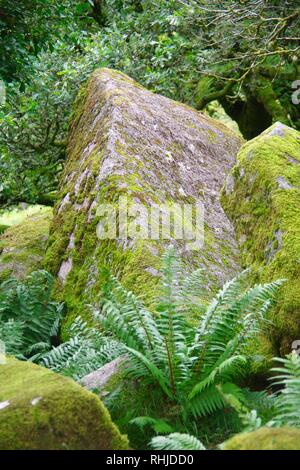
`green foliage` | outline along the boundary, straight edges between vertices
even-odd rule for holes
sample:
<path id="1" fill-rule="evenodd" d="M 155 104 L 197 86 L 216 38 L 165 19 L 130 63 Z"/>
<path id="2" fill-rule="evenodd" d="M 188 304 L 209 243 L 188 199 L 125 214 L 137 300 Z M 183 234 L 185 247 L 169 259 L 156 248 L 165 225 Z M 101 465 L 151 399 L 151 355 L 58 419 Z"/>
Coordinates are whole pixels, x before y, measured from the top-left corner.
<path id="1" fill-rule="evenodd" d="M 50 299 L 54 279 L 47 271 L 35 271 L 22 282 L 11 277 L 0 285 L 0 339 L 4 342 L 6 351 L 9 354 L 38 363 L 48 368 L 78 380 L 85 375 L 99 368 L 111 360 L 121 355 L 124 351 L 119 344 L 110 337 L 103 336 L 97 329 L 90 327 L 78 317 L 70 327 L 70 340 L 57 346 L 52 344 L 58 341 L 59 329 L 63 311 L 63 305 Z"/>
<path id="2" fill-rule="evenodd" d="M 0 32 L 1 40 L 0 63 L 0 77 L 6 84 L 6 103 L 0 107 L 0 202 L 8 203 L 22 201 L 48 203 L 47 194 L 57 188 L 58 174 L 62 168 L 69 110 L 78 88 L 74 88 L 78 83 L 78 79 L 73 82 L 71 77 L 74 71 L 70 70 L 70 64 L 80 55 L 81 45 L 94 28 L 95 23 L 92 18 L 94 10 L 93 2 L 82 0 L 31 0 L 20 0 L 16 2 L 0 2 Z M 70 73 L 68 86 L 64 75 Z M 77 69 L 80 83 L 81 77 L 79 63 Z"/>
<path id="3" fill-rule="evenodd" d="M 109 414 L 99 398 L 68 378 L 63 377 L 28 361 L 20 361 L 8 356 L 5 363 L 0 365 L 0 404 L 10 404 L 1 408 L 0 435 L 0 448 L 8 450 L 87 450 L 128 449 L 128 442 L 125 436 L 120 435 L 118 429 L 112 422 Z"/>
<path id="4" fill-rule="evenodd" d="M 23 330 L 24 324 L 22 321 L 18 321 L 10 319 L 5 322 L 1 320 L 0 323 L 0 337 L 1 341 L 5 344 L 6 353 L 11 354 L 18 354 L 22 350 L 23 346 Z"/>
<path id="5" fill-rule="evenodd" d="M 242 426 L 244 431 L 252 431 L 257 429 L 262 426 L 262 419 L 259 417 L 256 409 L 250 409 L 246 407 L 251 403 L 251 399 L 246 401 L 246 404 L 244 398 L 242 394 L 239 395 L 239 399 L 235 394 L 224 392 L 221 388 L 221 392 L 224 399 L 228 404 L 230 406 L 235 409 L 241 421 Z M 265 392 L 262 392 L 258 394 L 264 399 Z"/>
<path id="6" fill-rule="evenodd" d="M 299 16 L 294 6 L 288 1 L 270 5 L 252 0 L 242 3 L 236 0 L 224 2 L 215 1 L 209 6 L 204 2 L 169 0 L 150 1 L 108 0 L 104 2 L 39 0 L 28 3 L 23 0 L 16 7 L 14 2 L 0 11 L 0 26 L 3 44 L 0 74 L 7 82 L 7 103 L 0 111 L 0 162 L 1 168 L 0 201 L 14 201 L 43 202 L 43 195 L 56 188 L 64 158 L 68 121 L 73 102 L 80 85 L 95 68 L 103 66 L 121 70 L 151 90 L 189 104 L 201 109 L 214 100 L 219 100 L 233 119 L 238 121 L 243 133 L 256 135 L 277 119 L 298 128 L 300 120 L 298 107 L 291 104 L 291 83 L 299 78 L 299 51 L 295 44 L 299 27 Z M 248 102 L 253 104 L 253 114 L 248 116 Z M 260 115 L 267 117 L 260 123 Z"/>
<path id="7" fill-rule="evenodd" d="M 276 393 L 272 393 L 264 391 L 256 392 L 245 389 L 238 396 L 227 391 L 221 390 L 222 395 L 224 399 L 237 413 L 240 418 L 243 429 L 243 433 L 233 437 L 229 442 L 239 442 L 239 437 L 247 439 L 248 433 L 254 432 L 259 430 L 257 437 L 262 436 L 266 433 L 266 442 L 262 444 L 258 444 L 255 440 L 256 434 L 253 434 L 252 448 L 259 448 L 263 449 L 270 448 L 285 448 L 288 431 L 292 433 L 292 430 L 300 427 L 299 401 L 300 397 L 300 356 L 294 352 L 284 358 L 274 358 L 282 367 L 275 367 L 270 371 L 277 375 L 271 377 L 272 385 L 272 389 L 280 387 Z M 281 433 L 275 430 L 274 432 L 269 428 L 278 428 L 282 429 Z M 226 443 L 221 445 L 221 448 L 231 448 Z M 158 439 L 158 445 L 163 445 L 164 440 Z M 275 444 L 278 438 L 280 444 Z M 251 440 L 251 434 L 249 434 L 249 440 Z M 267 438 L 270 435 L 269 443 Z M 158 437 L 163 439 L 162 435 Z"/>
<path id="8" fill-rule="evenodd" d="M 272 383 L 272 388 L 279 389 L 276 393 L 258 392 L 246 392 L 246 396 L 240 396 L 238 400 L 234 395 L 224 394 L 224 400 L 237 411 L 244 426 L 244 431 L 253 431 L 263 426 L 272 427 L 283 427 L 300 428 L 300 414 L 299 410 L 300 400 L 300 357 L 294 352 L 284 358 L 275 358 L 276 361 L 283 366 L 271 368 L 271 372 L 277 374 L 270 379 Z"/>
<path id="9" fill-rule="evenodd" d="M 246 432 L 235 435 L 228 441 L 225 442 L 219 447 L 223 450 L 257 450 L 259 451 L 264 450 L 279 450 L 283 451 L 294 450 L 299 450 L 300 434 L 300 430 L 298 429 L 285 427 L 281 428 L 272 428 L 264 427 L 249 433 Z"/>
<path id="10" fill-rule="evenodd" d="M 76 56 L 75 48 L 59 42 L 51 54 L 44 52 L 34 62 L 34 74 L 26 87 L 26 92 L 20 92 L 17 83 L 11 83 L 7 89 L 7 100 L 0 110 L 0 164 L 1 168 L 0 191 L 0 201 L 7 203 L 25 201 L 31 203 L 49 204 L 49 199 L 45 196 L 57 188 L 59 174 L 62 169 L 65 155 L 66 136 L 68 122 L 66 110 L 71 108 L 72 102 L 81 81 L 81 76 L 74 78 L 68 70 Z"/>
<path id="11" fill-rule="evenodd" d="M 101 306 L 101 311 L 94 314 L 105 332 L 110 332 L 123 346 L 127 352 L 129 359 L 126 370 L 131 377 L 140 378 L 159 387 L 170 402 L 179 404 L 186 419 L 190 415 L 195 417 L 204 416 L 224 407 L 225 403 L 222 394 L 227 391 L 236 394 L 240 393 L 238 387 L 234 386 L 247 371 L 247 362 L 246 347 L 250 339 L 259 332 L 268 310 L 281 283 L 277 281 L 269 284 L 257 285 L 250 289 L 245 288 L 245 273 L 226 284 L 201 315 L 196 327 L 188 320 L 186 300 L 187 295 L 193 295 L 195 304 L 198 300 L 200 314 L 203 309 L 199 295 L 200 289 L 190 280 L 195 278 L 195 273 L 188 275 L 184 272 L 181 262 L 172 247 L 163 256 L 161 300 L 154 315 L 130 292 L 126 291 L 112 275 L 104 293 L 106 297 Z M 223 386 L 221 394 L 218 387 Z"/>
<path id="12" fill-rule="evenodd" d="M 195 437 L 188 434 L 172 433 L 167 436 L 157 436 L 151 439 L 150 445 L 153 449 L 158 450 L 206 450 L 202 443 Z"/>
<path id="13" fill-rule="evenodd" d="M 11 278 L 4 282 L 0 286 L 0 338 L 5 344 L 7 352 L 22 358 L 34 357 L 51 346 L 51 338 L 58 336 L 59 322 L 62 315 L 63 305 L 51 300 L 51 293 L 53 282 L 53 278 L 47 271 L 35 271 L 22 282 L 15 279 Z"/>
<path id="14" fill-rule="evenodd" d="M 145 416 L 141 416 L 131 420 L 129 423 L 137 425 L 143 432 L 144 428 L 144 427 L 149 426 L 158 434 L 168 434 L 173 432 L 175 430 L 165 421 L 160 419 L 156 419 L 151 417 Z"/>

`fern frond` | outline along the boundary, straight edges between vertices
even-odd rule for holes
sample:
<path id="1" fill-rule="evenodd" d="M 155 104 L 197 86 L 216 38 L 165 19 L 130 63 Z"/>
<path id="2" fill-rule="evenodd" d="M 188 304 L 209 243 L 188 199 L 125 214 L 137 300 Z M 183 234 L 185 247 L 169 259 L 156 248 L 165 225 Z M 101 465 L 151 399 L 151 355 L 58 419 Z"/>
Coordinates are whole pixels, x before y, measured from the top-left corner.
<path id="1" fill-rule="evenodd" d="M 206 450 L 203 444 L 195 437 L 188 434 L 174 433 L 167 436 L 157 436 L 153 438 L 150 443 L 150 447 L 156 450 Z"/>
<path id="2" fill-rule="evenodd" d="M 143 430 L 146 426 L 150 426 L 157 434 L 168 434 L 174 432 L 174 430 L 166 421 L 159 419 L 152 418 L 148 416 L 141 416 L 131 420 L 130 423 L 133 424 L 137 425 L 139 428 Z"/>
<path id="3" fill-rule="evenodd" d="M 44 366 L 57 372 L 61 372 L 65 375 L 70 375 L 77 380 L 81 379 L 85 375 L 101 367 L 106 363 L 124 354 L 124 347 L 110 337 L 105 337 L 97 330 L 88 326 L 80 317 L 77 317 L 69 329 L 69 333 L 75 335 L 67 341 L 45 353 L 37 356 L 36 360 Z"/>
<path id="4" fill-rule="evenodd" d="M 57 335 L 60 320 L 62 316 L 63 305 L 51 300 L 51 291 L 53 283 L 53 277 L 47 272 L 42 270 L 31 273 L 24 281 L 19 281 L 13 278 L 8 279 L 0 285 L 0 311 L 1 321 L 6 322 L 12 320 L 23 322 L 23 333 L 22 350 L 17 351 L 22 354 L 26 354 L 25 351 L 36 343 L 46 342 L 50 345 L 51 336 Z"/>
<path id="5" fill-rule="evenodd" d="M 191 338 L 191 329 L 182 313 L 181 308 L 185 292 L 182 287 L 184 270 L 182 262 L 173 247 L 169 247 L 164 254 L 162 258 L 162 292 L 159 305 L 158 306 L 159 316 L 157 320 L 157 327 L 164 340 L 165 349 L 164 350 L 164 361 L 167 363 L 168 375 L 174 395 L 176 392 L 176 384 L 188 376 L 188 365 L 190 361 L 188 357 L 187 341 Z"/>
<path id="6" fill-rule="evenodd" d="M 241 296 L 241 292 L 243 292 L 243 290 L 245 279 L 248 274 L 248 270 L 244 270 L 244 271 L 230 281 L 227 281 L 223 287 L 212 300 L 208 306 L 203 316 L 201 317 L 198 328 L 196 329 L 195 336 L 195 343 L 201 341 L 202 336 L 208 332 L 210 328 L 210 325 L 214 318 L 217 308 L 221 308 L 226 305 L 229 305 Z"/>
<path id="7" fill-rule="evenodd" d="M 206 330 L 203 330 L 204 324 L 201 319 L 200 326 L 196 332 L 193 350 L 194 355 L 199 350 L 199 356 L 194 366 L 197 371 L 201 370 L 204 365 L 213 367 L 224 353 L 224 360 L 231 355 L 235 355 L 244 350 L 248 340 L 260 331 L 263 323 L 266 319 L 266 314 L 283 281 L 277 281 L 263 285 L 257 285 L 245 292 L 239 293 L 238 298 L 234 299 L 231 298 L 231 289 L 235 294 L 237 287 L 241 282 L 238 277 L 232 285 L 222 290 L 209 308 L 209 312 L 205 322 Z M 224 298 L 228 300 L 224 304 Z M 216 345 L 216 347 L 211 347 L 211 345 Z"/>
<path id="8" fill-rule="evenodd" d="M 146 367 L 153 377 L 159 384 L 160 386 L 169 398 L 173 398 L 173 394 L 171 390 L 169 382 L 166 379 L 164 375 L 160 369 L 152 362 L 145 356 L 143 354 L 136 350 L 126 347 L 126 351 L 127 350 L 129 354 L 134 356 Z"/>

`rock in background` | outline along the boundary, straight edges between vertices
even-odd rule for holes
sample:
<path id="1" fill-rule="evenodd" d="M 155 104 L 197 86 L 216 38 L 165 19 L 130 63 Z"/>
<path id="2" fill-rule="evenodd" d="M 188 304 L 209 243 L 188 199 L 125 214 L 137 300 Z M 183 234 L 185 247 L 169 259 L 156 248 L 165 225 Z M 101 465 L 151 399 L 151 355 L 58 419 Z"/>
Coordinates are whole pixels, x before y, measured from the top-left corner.
<path id="1" fill-rule="evenodd" d="M 202 250 L 187 250 L 184 242 L 175 242 L 178 249 L 184 256 L 188 264 L 205 267 L 206 287 L 213 291 L 239 271 L 238 252 L 233 229 L 220 204 L 219 193 L 227 174 L 235 162 L 236 154 L 241 144 L 240 137 L 220 123 L 182 104 L 149 92 L 124 74 L 106 69 L 100 69 L 93 73 L 86 87 L 81 90 L 73 116 L 68 147 L 68 157 L 61 185 L 61 198 L 55 209 L 55 213 L 46 260 L 46 268 L 58 277 L 62 296 L 69 307 L 68 324 L 77 314 L 86 315 L 86 303 L 93 303 L 98 295 L 101 282 L 99 273 L 105 265 L 129 288 L 143 296 L 149 306 L 157 295 L 157 284 L 161 253 L 167 242 L 136 239 L 128 240 L 99 240 L 96 233 L 99 217 L 95 214 L 100 204 L 109 203 L 116 207 L 120 196 L 127 196 L 130 204 L 137 203 L 147 208 L 165 203 L 184 203 L 193 204 L 199 200 L 204 203 L 205 243 Z"/>
<path id="2" fill-rule="evenodd" d="M 266 337 L 271 344 L 271 352 L 275 354 L 291 352 L 293 340 L 300 340 L 300 133 L 280 123 L 276 123 L 259 136 L 244 145 L 238 155 L 238 161 L 227 180 L 222 202 L 227 212 L 233 220 L 240 243 L 244 266 L 251 266 L 256 281 L 264 282 L 281 278 L 287 280 L 281 289 L 278 304 L 271 312 L 271 318 L 273 326 Z M 265 351 L 269 348 L 266 344 Z"/>

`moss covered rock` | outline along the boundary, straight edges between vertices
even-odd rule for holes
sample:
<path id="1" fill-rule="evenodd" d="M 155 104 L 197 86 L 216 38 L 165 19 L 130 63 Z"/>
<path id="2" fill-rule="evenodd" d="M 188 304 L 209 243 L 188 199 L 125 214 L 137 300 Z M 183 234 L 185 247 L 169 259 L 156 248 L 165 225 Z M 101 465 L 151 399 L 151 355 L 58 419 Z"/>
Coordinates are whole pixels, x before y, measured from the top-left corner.
<path id="1" fill-rule="evenodd" d="M 225 450 L 300 450 L 300 430 L 292 428 L 262 428 L 256 431 L 248 433 L 242 433 L 235 436 L 222 444 L 222 449 Z"/>
<path id="2" fill-rule="evenodd" d="M 268 349 L 266 342 L 270 343 L 269 348 L 273 354 L 290 352 L 294 340 L 300 338 L 300 133 L 280 123 L 276 123 L 259 136 L 244 145 L 238 155 L 238 162 L 228 178 L 223 195 L 223 206 L 234 223 L 241 247 L 243 264 L 252 267 L 253 274 L 256 279 L 262 282 L 283 278 L 287 280 L 281 290 L 277 307 L 271 311 L 271 319 L 273 323 L 272 331 L 264 339 L 264 350 Z"/>
<path id="3" fill-rule="evenodd" d="M 32 271 L 40 268 L 44 257 L 49 234 L 50 223 L 52 219 L 52 209 L 45 207 L 37 212 L 33 215 L 27 217 L 21 222 L 6 229 L 0 237 L 0 280 L 4 280 L 8 276 L 12 275 L 19 279 L 23 278 Z"/>
<path id="4" fill-rule="evenodd" d="M 108 412 L 97 396 L 87 391 L 70 379 L 61 376 L 29 362 L 22 362 L 9 357 L 6 364 L 0 364 L 0 449 L 65 449 L 69 450 L 80 449 L 126 449 L 128 445 L 126 437 L 121 435 L 116 427 L 112 422 Z"/>
<path id="5" fill-rule="evenodd" d="M 87 312 L 86 303 L 93 303 L 98 293 L 101 282 L 100 270 L 106 265 L 129 288 L 142 296 L 150 307 L 156 296 L 160 255 L 165 245 L 175 238 L 172 234 L 163 240 L 146 240 L 141 236 L 133 235 L 125 239 L 118 235 L 119 239 L 98 239 L 96 230 L 101 219 L 97 210 L 101 204 L 109 204 L 118 211 L 119 196 L 126 197 L 130 208 L 135 202 L 146 209 L 174 204 L 194 204 L 200 200 L 204 205 L 205 242 L 202 250 L 191 250 L 182 239 L 174 242 L 189 264 L 205 266 L 207 288 L 213 290 L 238 271 L 238 253 L 232 226 L 220 205 L 219 192 L 227 173 L 234 164 L 237 151 L 241 144 L 241 138 L 220 123 L 182 104 L 149 92 L 124 74 L 106 69 L 100 69 L 93 73 L 85 88 L 80 91 L 73 116 L 68 147 L 68 157 L 61 185 L 61 198 L 56 207 L 46 259 L 46 268 L 58 276 L 61 286 L 61 295 L 67 303 L 69 310 L 67 325 L 75 315 Z M 143 231 L 149 229 L 146 218 L 140 216 L 139 220 Z"/>

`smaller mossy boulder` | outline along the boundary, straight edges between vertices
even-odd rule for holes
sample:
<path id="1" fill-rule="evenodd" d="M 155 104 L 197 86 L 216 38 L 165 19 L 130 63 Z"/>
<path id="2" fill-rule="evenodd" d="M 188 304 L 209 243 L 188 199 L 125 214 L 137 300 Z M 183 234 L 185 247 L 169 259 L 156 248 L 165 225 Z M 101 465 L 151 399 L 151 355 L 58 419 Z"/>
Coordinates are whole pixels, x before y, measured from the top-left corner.
<path id="1" fill-rule="evenodd" d="M 262 428 L 256 431 L 238 434 L 221 445 L 222 450 L 300 450 L 300 429 L 287 428 Z"/>
<path id="2" fill-rule="evenodd" d="M 270 353 L 274 355 L 289 353 L 292 348 L 293 341 L 300 338 L 300 149 L 300 133 L 280 123 L 276 123 L 259 136 L 246 143 L 239 152 L 237 162 L 227 179 L 222 198 L 222 204 L 234 224 L 242 253 L 242 264 L 246 267 L 250 266 L 255 282 L 267 282 L 278 279 L 285 279 L 286 281 L 281 289 L 277 305 L 272 311 L 270 317 L 273 326 L 269 330 L 263 341 L 265 351 L 268 340 Z M 255 350 L 257 354 L 262 351 Z"/>
<path id="3" fill-rule="evenodd" d="M 167 246 L 172 243 L 189 269 L 203 267 L 203 284 L 209 297 L 222 285 L 240 271 L 238 250 L 233 228 L 220 204 L 219 194 L 226 176 L 235 163 L 237 153 L 242 143 L 241 137 L 220 123 L 189 107 L 149 91 L 123 73 L 107 69 L 98 69 L 93 73 L 85 86 L 80 90 L 71 120 L 66 163 L 63 171 L 58 201 L 54 209 L 54 217 L 45 260 L 45 268 L 58 278 L 56 295 L 65 302 L 68 310 L 62 329 L 62 339 L 68 338 L 68 329 L 78 314 L 89 322 L 92 318 L 86 305 L 97 305 L 105 277 L 103 273 L 109 271 L 118 278 L 127 289 L 142 297 L 148 308 L 154 309 L 157 299 L 157 287 L 160 278 L 161 256 Z M 203 207 L 204 215 L 184 216 L 184 209 L 195 209 Z M 189 243 L 197 238 L 200 243 Z"/>
<path id="4" fill-rule="evenodd" d="M 4 280 L 11 275 L 18 279 L 22 279 L 31 272 L 41 267 L 49 235 L 50 223 L 52 219 L 52 208 L 46 207 L 27 217 L 21 222 L 11 226 L 4 231 L 0 237 L 0 281 Z"/>
<path id="5" fill-rule="evenodd" d="M 38 449 L 57 450 L 63 449 L 68 450 L 119 450 L 128 448 L 127 438 L 119 433 L 118 429 L 112 422 L 108 412 L 98 397 L 83 388 L 72 380 L 61 376 L 29 362 L 22 362 L 12 358 L 8 358 L 6 363 L 0 365 L 0 450 Z"/>

